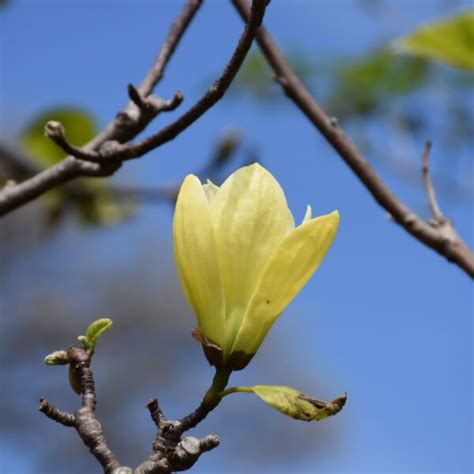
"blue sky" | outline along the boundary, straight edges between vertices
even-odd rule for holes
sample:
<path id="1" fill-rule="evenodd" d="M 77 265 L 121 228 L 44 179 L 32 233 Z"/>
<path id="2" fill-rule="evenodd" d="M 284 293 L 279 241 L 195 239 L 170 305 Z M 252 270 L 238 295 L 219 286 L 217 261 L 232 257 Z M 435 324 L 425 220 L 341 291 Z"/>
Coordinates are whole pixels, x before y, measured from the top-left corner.
<path id="1" fill-rule="evenodd" d="M 249 97 L 225 99 L 177 139 L 141 159 L 126 164 L 115 177 L 116 182 L 153 186 L 179 180 L 205 163 L 219 133 L 236 127 L 243 134 L 245 146 L 257 149 L 261 160 L 280 182 L 297 221 L 302 218 L 308 202 L 316 215 L 339 209 L 342 223 L 335 242 L 322 267 L 280 319 L 252 365 L 234 378 L 237 384 L 292 384 L 292 367 L 299 367 L 301 391 L 321 390 L 315 396 L 328 399 L 347 391 L 349 398 L 343 413 L 320 424 L 305 424 L 281 417 L 278 427 L 307 438 L 324 432 L 321 424 L 334 426 L 338 433 L 328 453 L 303 452 L 295 459 L 283 456 L 255 466 L 249 456 L 235 456 L 232 431 L 219 433 L 226 442 L 198 463 L 194 472 L 240 472 L 356 473 L 377 472 L 408 473 L 466 473 L 472 471 L 472 333 L 473 299 L 471 281 L 460 271 L 391 223 L 342 161 L 290 103 L 264 107 Z M 91 111 L 102 126 L 126 103 L 126 84 L 137 83 L 148 69 L 182 1 L 13 1 L 0 15 L 0 139 L 10 141 L 34 115 L 53 105 L 76 105 Z M 142 264 L 140 248 L 146 242 L 150 264 L 173 275 L 171 221 L 172 214 L 167 206 L 145 206 L 134 219 L 112 230 L 84 231 L 72 224 L 34 252 L 18 255 L 2 275 L 6 283 L 0 297 L 25 306 L 53 283 L 95 315 L 108 314 L 107 308 L 86 277 L 92 273 L 125 272 Z M 377 18 L 352 0 L 322 1 L 272 0 L 265 22 L 277 41 L 285 47 L 302 47 L 316 61 L 344 55 L 359 56 L 386 41 L 407 33 L 419 23 L 467 6 L 470 2 L 416 1 L 382 1 L 386 13 Z M 164 125 L 196 100 L 222 68 L 232 51 L 243 25 L 227 2 L 213 0 L 205 4 L 173 58 L 157 93 L 166 98 L 181 89 L 186 100 L 177 112 L 159 118 L 148 130 Z M 21 438 L 7 438 L 2 447 L 6 473 L 38 472 L 34 466 L 41 444 L 34 437 L 28 458 L 20 456 Z M 467 241 L 473 246 L 472 205 L 448 202 L 443 207 Z M 389 174 L 384 179 L 407 204 L 428 215 L 421 190 Z M 255 401 L 240 395 L 226 401 L 227 421 L 233 411 L 242 414 Z M 32 267 L 44 281 L 25 295 L 20 289 Z M 163 400 L 183 411 L 191 402 L 185 397 L 175 402 L 173 387 L 166 387 Z M 272 437 L 272 425 L 260 425 L 248 437 Z M 90 269 L 73 253 L 80 246 L 82 254 L 95 256 Z M 177 384 L 192 393 L 192 375 Z M 42 372 L 35 366 L 24 377 L 38 378 Z M 22 377 L 16 377 L 16 389 L 23 390 Z M 270 364 L 273 380 L 263 379 Z M 51 424 L 43 423 L 37 434 L 50 429 Z M 30 317 L 38 317 L 31 303 Z"/>

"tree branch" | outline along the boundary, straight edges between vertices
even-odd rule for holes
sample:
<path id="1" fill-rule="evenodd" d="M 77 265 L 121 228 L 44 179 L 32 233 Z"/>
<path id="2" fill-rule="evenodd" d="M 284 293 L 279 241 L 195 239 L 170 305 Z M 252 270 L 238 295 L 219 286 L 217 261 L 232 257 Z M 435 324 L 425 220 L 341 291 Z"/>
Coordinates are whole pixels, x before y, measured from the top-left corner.
<path id="1" fill-rule="evenodd" d="M 54 134 L 55 142 L 64 149 L 73 154 L 57 165 L 46 170 L 30 180 L 15 186 L 10 186 L 0 193 L 0 216 L 31 200 L 57 185 L 62 184 L 77 176 L 111 176 L 120 166 L 123 161 L 139 157 L 173 139 L 198 119 L 222 98 L 235 76 L 249 50 L 256 32 L 262 21 L 268 0 L 254 0 L 242 35 L 232 56 L 221 75 L 197 103 L 174 122 L 148 138 L 135 144 L 122 144 L 138 134 L 144 126 L 130 134 L 130 127 L 122 125 L 122 131 L 112 123 L 112 133 L 107 133 L 107 128 L 101 135 L 109 138 L 93 145 L 89 144 L 79 150 L 65 141 L 64 134 L 58 139 Z M 143 95 L 140 85 L 138 95 L 132 90 L 132 104 L 139 113 L 139 122 L 145 120 L 147 125 L 151 119 L 141 119 L 146 109 L 138 107 L 135 102 L 141 103 Z M 154 78 L 158 77 L 157 72 L 153 70 Z M 120 120 L 120 113 L 116 120 Z"/>
<path id="2" fill-rule="evenodd" d="M 132 144 L 126 144 L 118 147 L 114 154 L 114 159 L 122 160 L 127 160 L 137 158 L 173 139 L 191 125 L 221 99 L 235 77 L 243 62 L 250 48 L 256 32 L 262 21 L 268 0 L 254 0 L 246 24 L 244 31 L 232 56 L 221 75 L 195 105 L 173 123 L 151 136 L 138 143 Z"/>
<path id="3" fill-rule="evenodd" d="M 107 163 L 94 163 L 76 159 L 72 154 L 58 164 L 43 171 L 21 183 L 7 188 L 0 191 L 0 217 L 36 198 L 55 187 L 80 176 L 110 176 L 120 167 L 120 163 L 109 159 Z M 98 150 L 109 142 L 125 142 L 134 138 L 151 122 L 162 109 L 141 109 L 131 100 L 127 106 L 93 139 L 80 149 L 92 155 Z M 201 5 L 203 0 L 188 0 L 173 25 L 152 67 L 136 91 L 143 98 L 148 98 L 153 89 L 163 76 L 166 67 L 179 42 Z M 182 101 L 178 93 L 172 100 L 176 106 Z"/>
<path id="4" fill-rule="evenodd" d="M 72 346 L 67 352 L 67 359 L 74 377 L 77 378 L 79 388 L 82 398 L 81 406 L 73 415 L 59 410 L 44 399 L 40 400 L 39 410 L 51 419 L 67 427 L 74 427 L 85 445 L 98 461 L 106 474 L 139 474 L 168 473 L 190 469 L 202 454 L 218 446 L 219 440 L 216 435 L 208 435 L 201 439 L 189 436 L 182 438 L 182 434 L 203 419 L 198 420 L 191 426 L 184 422 L 189 416 L 180 421 L 166 420 L 160 408 L 156 399 L 150 400 L 146 405 L 157 428 L 157 432 L 153 445 L 153 450 L 148 459 L 134 470 L 128 467 L 121 465 L 116 456 L 109 447 L 100 423 L 97 418 L 95 411 L 96 407 L 96 394 L 90 356 L 86 349 L 82 347 Z M 216 407 L 218 403 L 207 405 L 207 414 Z"/>
<path id="5" fill-rule="evenodd" d="M 112 183 L 108 186 L 108 190 L 116 201 L 146 202 L 155 203 L 175 203 L 180 184 L 178 182 L 165 186 L 148 188 L 140 186 Z M 6 186 L 14 186 L 15 182 L 29 178 L 39 173 L 41 169 L 33 163 L 32 159 L 16 147 L 7 146 L 0 141 L 0 182 L 6 182 Z M 214 182 L 221 182 L 222 167 L 233 157 L 241 142 L 241 135 L 235 131 L 230 131 L 219 137 L 207 163 L 194 173 L 203 180 L 210 179 Z M 69 199 L 68 203 L 76 201 L 86 201 L 94 198 L 94 192 L 79 181 L 73 181 L 66 184 L 63 188 Z"/>
<path id="6" fill-rule="evenodd" d="M 361 153 L 338 125 L 336 120 L 327 115 L 298 78 L 282 54 L 266 29 L 262 25 L 256 35 L 256 40 L 263 54 L 276 75 L 276 79 L 283 89 L 288 98 L 290 98 L 333 147 L 364 185 L 374 198 L 393 218 L 404 229 L 418 240 L 439 253 L 455 264 L 470 276 L 474 278 L 474 254 L 456 232 L 452 224 L 447 219 L 443 225 L 435 227 L 418 216 L 402 202 L 398 198 L 384 183 Z M 232 0 L 234 5 L 243 19 L 247 22 L 249 15 L 249 9 L 246 0 Z"/>

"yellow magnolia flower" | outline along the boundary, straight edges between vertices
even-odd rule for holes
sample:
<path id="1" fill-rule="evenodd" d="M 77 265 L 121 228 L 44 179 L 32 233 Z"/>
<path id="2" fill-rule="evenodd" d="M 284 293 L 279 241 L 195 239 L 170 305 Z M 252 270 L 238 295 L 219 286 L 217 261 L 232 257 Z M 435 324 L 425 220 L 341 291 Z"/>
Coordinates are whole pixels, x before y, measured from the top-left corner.
<path id="1" fill-rule="evenodd" d="M 296 227 L 281 187 L 272 175 L 258 163 L 238 169 L 219 188 L 209 181 L 204 186 L 194 174 L 186 176 L 178 196 L 173 224 L 175 257 L 179 275 L 186 297 L 196 313 L 199 329 L 196 335 L 201 342 L 209 362 L 217 367 L 239 370 L 246 366 L 258 349 L 272 325 L 317 269 L 333 241 L 338 227 L 339 216 L 337 211 L 313 219 L 309 205 L 302 223 Z"/>

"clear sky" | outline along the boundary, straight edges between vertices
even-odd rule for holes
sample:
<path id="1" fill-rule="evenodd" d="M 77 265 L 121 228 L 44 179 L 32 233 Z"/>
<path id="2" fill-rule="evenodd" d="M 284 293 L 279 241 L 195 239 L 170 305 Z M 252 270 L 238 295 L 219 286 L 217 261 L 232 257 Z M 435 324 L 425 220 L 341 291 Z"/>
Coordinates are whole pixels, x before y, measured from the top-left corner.
<path id="1" fill-rule="evenodd" d="M 244 138 L 244 147 L 257 150 L 260 159 L 280 182 L 297 221 L 302 218 L 308 202 L 316 215 L 338 209 L 342 220 L 337 238 L 322 267 L 281 318 L 250 367 L 235 378 L 240 385 L 267 384 L 297 385 L 300 390 L 326 400 L 348 391 L 348 404 L 338 416 L 315 424 L 299 423 L 288 418 L 262 423 L 237 437 L 232 434 L 232 423 L 244 424 L 246 409 L 259 403 L 242 395 L 225 401 L 223 412 L 229 426 L 219 425 L 223 445 L 197 462 L 195 473 L 234 472 L 356 473 L 377 472 L 410 473 L 472 473 L 472 336 L 473 298 L 471 281 L 462 272 L 392 224 L 342 161 L 290 103 L 263 106 L 247 96 L 237 100 L 233 97 L 222 101 L 180 137 L 143 158 L 126 164 L 114 179 L 121 183 L 151 186 L 178 181 L 204 164 L 220 133 L 236 127 Z M 126 103 L 126 84 L 138 83 L 148 69 L 182 1 L 13 1 L 0 15 L 0 139 L 10 141 L 34 115 L 53 105 L 77 105 L 93 113 L 102 126 Z M 41 318 L 31 302 L 49 285 L 56 285 L 95 316 L 110 313 L 88 276 L 137 269 L 145 261 L 177 282 L 172 263 L 171 210 L 165 206 L 146 206 L 130 221 L 112 230 L 84 231 L 72 224 L 35 251 L 19 255 L 3 270 L 1 295 L 11 308 L 24 305 L 30 318 Z M 471 2 L 434 0 L 380 1 L 385 13 L 377 17 L 354 0 L 272 0 L 265 22 L 277 41 L 285 47 L 301 47 L 316 60 L 364 54 L 381 43 L 409 32 L 419 23 L 467 6 Z M 227 1 L 207 1 L 171 62 L 157 93 L 166 98 L 181 89 L 186 97 L 180 111 L 193 102 L 219 72 L 234 48 L 243 25 Z M 34 465 L 41 455 L 41 440 L 53 426 L 45 422 L 24 438 L 2 431 L 2 460 L 4 472 L 16 474 L 41 472 Z M 284 446 L 278 445 L 279 455 L 269 452 L 265 462 L 253 462 L 253 452 L 236 452 L 235 446 L 246 447 L 277 435 L 284 437 L 287 430 L 301 438 L 333 436 L 328 450 L 304 450 L 296 459 L 284 454 Z M 470 245 L 474 245 L 471 204 L 448 202 L 443 207 Z M 45 369 L 37 364 L 13 375 L 4 365 L 10 381 L 9 395 L 30 390 Z M 410 206 L 427 215 L 422 191 L 388 174 L 385 180 Z M 196 397 L 174 396 L 173 386 L 166 387 L 163 401 L 182 414 Z M 138 395 L 128 390 L 137 412 L 152 393 Z M 176 382 L 181 389 L 192 393 L 195 374 Z M 143 358 L 160 358 L 160 348 L 141 347 Z M 159 118 L 150 131 L 176 117 L 179 111 Z M 206 434 L 213 426 L 212 419 L 199 430 Z M 36 417 L 36 406 L 21 403 Z M 8 322 L 5 335 L 12 334 L 15 326 Z M 21 288 L 25 281 L 32 283 L 26 292 Z M 21 454 L 26 439 L 31 448 Z M 29 270 L 43 283 L 35 284 Z M 280 415 L 270 412 L 265 422 Z M 130 414 L 124 425 L 136 422 Z M 204 358 L 192 363 L 205 367 Z M 386 139 L 381 131 L 376 136 L 381 142 Z M 53 460 L 45 473 L 54 472 Z M 66 428 L 54 428 L 58 436 Z"/>

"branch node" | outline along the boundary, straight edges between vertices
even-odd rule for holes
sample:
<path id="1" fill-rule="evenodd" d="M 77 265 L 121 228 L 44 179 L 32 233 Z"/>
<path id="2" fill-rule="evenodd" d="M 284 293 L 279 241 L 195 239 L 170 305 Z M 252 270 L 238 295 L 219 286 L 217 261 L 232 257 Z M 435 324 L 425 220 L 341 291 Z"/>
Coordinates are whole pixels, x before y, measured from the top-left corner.
<path id="1" fill-rule="evenodd" d="M 127 88 L 128 94 L 131 100 L 138 108 L 142 109 L 146 108 L 146 104 L 140 93 L 133 85 L 134 84 L 128 84 Z"/>
<path id="2" fill-rule="evenodd" d="M 134 470 L 132 468 L 124 466 L 120 466 L 120 467 L 115 469 L 110 473 L 113 474 L 133 474 Z"/>
<path id="3" fill-rule="evenodd" d="M 183 101 L 184 99 L 184 95 L 179 91 L 175 93 L 175 94 L 170 100 L 166 101 L 161 100 L 161 107 L 160 111 L 166 111 L 166 112 L 175 110 Z"/>
<path id="4" fill-rule="evenodd" d="M 273 80 L 284 88 L 285 88 L 288 86 L 289 82 L 290 81 L 286 78 L 280 75 L 274 75 L 273 78 Z"/>
<path id="5" fill-rule="evenodd" d="M 110 140 L 103 143 L 99 150 L 100 156 L 106 159 L 111 159 L 120 151 L 123 146 L 121 143 L 115 140 Z"/>
<path id="6" fill-rule="evenodd" d="M 429 165 L 429 158 L 431 147 L 431 141 L 427 140 L 423 151 L 422 158 L 422 171 L 423 179 L 427 194 L 428 198 L 429 205 L 432 213 L 433 218 L 428 221 L 428 224 L 434 227 L 439 227 L 446 223 L 446 219 L 442 213 L 437 202 L 436 193 L 431 179 Z"/>
<path id="7" fill-rule="evenodd" d="M 337 128 L 339 127 L 339 123 L 337 117 L 331 116 L 329 122 L 331 127 Z"/>

